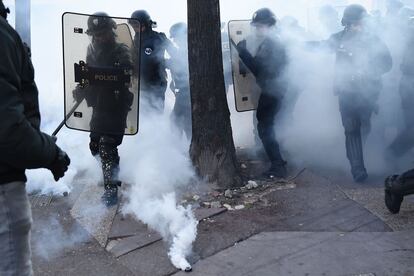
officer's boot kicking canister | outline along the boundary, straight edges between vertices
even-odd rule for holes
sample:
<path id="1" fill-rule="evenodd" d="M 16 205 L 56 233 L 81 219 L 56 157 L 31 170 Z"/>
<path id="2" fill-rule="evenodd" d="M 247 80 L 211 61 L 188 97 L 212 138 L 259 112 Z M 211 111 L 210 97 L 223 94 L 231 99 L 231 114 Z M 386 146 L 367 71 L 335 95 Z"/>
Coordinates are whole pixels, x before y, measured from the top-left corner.
<path id="1" fill-rule="evenodd" d="M 117 178 L 118 173 L 119 169 L 119 158 L 117 149 L 115 145 L 106 137 L 102 137 L 99 148 L 102 165 L 103 174 L 104 182 L 104 193 L 102 197 L 102 202 L 108 207 L 118 204 L 118 187 L 121 183 Z"/>
<path id="2" fill-rule="evenodd" d="M 391 213 L 395 214 L 399 213 L 401 204 L 402 204 L 404 196 L 414 194 L 414 169 L 401 175 L 393 175 L 386 178 L 385 183 L 385 204 L 388 209 Z"/>

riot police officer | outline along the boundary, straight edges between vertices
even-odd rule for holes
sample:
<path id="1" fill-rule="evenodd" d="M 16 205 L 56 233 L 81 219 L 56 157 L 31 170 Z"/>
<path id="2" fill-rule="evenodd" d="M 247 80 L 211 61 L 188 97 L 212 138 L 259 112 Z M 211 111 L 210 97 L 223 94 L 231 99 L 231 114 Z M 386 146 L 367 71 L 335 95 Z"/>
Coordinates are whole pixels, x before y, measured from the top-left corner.
<path id="1" fill-rule="evenodd" d="M 335 8 L 331 5 L 328 4 L 321 7 L 318 12 L 318 18 L 323 28 L 324 34 L 330 35 L 337 32 L 341 30 L 340 22 L 339 18 L 338 13 Z M 326 38 L 328 36 L 325 36 L 325 40 Z"/>
<path id="2" fill-rule="evenodd" d="M 165 52 L 172 48 L 172 45 L 164 33 L 154 31 L 153 29 L 157 23 L 153 21 L 147 11 L 143 10 L 137 10 L 132 13 L 130 23 L 136 32 L 135 39 L 137 45 L 141 44 L 141 49 L 135 49 L 133 53 L 133 59 L 135 64 L 140 62 L 142 69 L 140 73 L 140 89 L 141 95 L 149 104 L 153 108 L 159 111 L 163 111 L 164 108 L 165 94 L 167 86 L 167 78 Z M 138 21 L 141 24 L 133 24 Z M 139 37 L 141 40 L 139 43 Z"/>
<path id="3" fill-rule="evenodd" d="M 174 92 L 175 98 L 175 104 L 172 112 L 172 116 L 178 128 L 184 132 L 189 140 L 191 137 L 192 132 L 191 117 L 191 104 L 189 82 L 188 59 L 187 32 L 187 25 L 181 22 L 173 25 L 170 29 L 170 37 L 176 46 L 176 50 L 168 61 L 167 66 L 171 73 L 172 80 L 170 84 L 170 88 Z"/>
<path id="4" fill-rule="evenodd" d="M 256 79 L 257 84 L 261 89 L 261 93 L 258 104 L 256 116 L 258 133 L 271 163 L 269 170 L 264 175 L 269 178 L 278 177 L 285 177 L 287 173 L 286 164 L 281 155 L 278 143 L 275 136 L 274 121 L 282 103 L 282 99 L 286 88 L 283 78 L 283 74 L 287 64 L 287 56 L 285 47 L 274 33 L 272 29 L 276 24 L 277 19 L 273 12 L 267 8 L 263 8 L 256 11 L 253 16 L 251 23 L 255 32 L 255 38 L 258 43 L 256 54 L 251 54 L 246 47 L 246 40 L 242 40 L 237 46 L 240 58 L 246 67 L 252 72 Z"/>
<path id="5" fill-rule="evenodd" d="M 347 157 L 350 163 L 353 177 L 356 182 L 363 182 L 368 176 L 364 163 L 363 152 L 363 143 L 370 131 L 371 126 L 370 122 L 372 113 L 377 111 L 377 101 L 382 86 L 381 79 L 382 75 L 389 71 L 392 66 L 392 59 L 389 51 L 386 45 L 376 36 L 368 32 L 364 27 L 364 20 L 367 15 L 365 8 L 360 5 L 353 4 L 346 7 L 342 20 L 344 30 L 331 36 L 327 43 L 336 53 L 336 72 L 334 85 L 335 94 L 338 95 L 340 111 L 345 132 Z"/>
<path id="6" fill-rule="evenodd" d="M 122 142 L 126 124 L 127 115 L 131 107 L 133 100 L 133 95 L 126 86 L 113 87 L 106 85 L 90 85 L 89 87 L 82 89 L 78 87 L 73 93 L 76 100 L 81 102 L 84 98 L 88 106 L 93 108 L 90 124 L 91 133 L 90 136 L 90 150 L 93 156 L 100 157 L 102 167 L 105 191 L 102 197 L 103 202 L 108 206 L 116 205 L 118 200 L 118 187 L 122 183 L 118 180 L 119 164 L 120 159 L 117 148 Z M 129 50 L 126 45 L 116 42 L 116 33 L 115 35 L 116 22 L 105 13 L 98 12 L 88 18 L 88 28 L 86 32 L 91 38 L 91 42 L 87 49 L 86 64 L 90 66 L 99 67 L 111 67 L 132 68 L 132 61 Z"/>

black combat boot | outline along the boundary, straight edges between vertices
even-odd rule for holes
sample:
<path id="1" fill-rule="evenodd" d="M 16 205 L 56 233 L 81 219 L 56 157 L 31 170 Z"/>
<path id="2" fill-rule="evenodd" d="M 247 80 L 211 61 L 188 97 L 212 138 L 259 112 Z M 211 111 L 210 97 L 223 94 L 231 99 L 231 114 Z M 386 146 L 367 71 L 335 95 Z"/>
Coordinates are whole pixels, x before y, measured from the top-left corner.
<path id="1" fill-rule="evenodd" d="M 104 186 L 105 190 L 102 198 L 103 203 L 108 207 L 115 206 L 118 202 L 118 186 L 121 186 L 121 182 L 118 181 L 119 163 L 119 157 L 115 142 L 111 137 L 103 136 L 100 141 L 99 150 L 100 155 L 103 174 Z"/>
<path id="2" fill-rule="evenodd" d="M 263 175 L 264 177 L 269 179 L 280 178 L 285 178 L 287 175 L 286 162 L 282 162 L 278 163 L 272 163 L 270 167 Z"/>
<path id="3" fill-rule="evenodd" d="M 394 175 L 390 176 L 385 179 L 385 202 L 386 206 L 391 213 L 395 214 L 399 213 L 400 209 L 404 196 L 414 194 L 414 180 L 412 176 L 413 172 L 414 171 L 410 171 L 400 176 L 398 175 Z"/>
<path id="4" fill-rule="evenodd" d="M 353 167 L 351 170 L 353 177 L 354 181 L 358 183 L 364 182 L 368 177 L 367 171 L 366 171 L 365 167 L 361 166 L 356 166 L 358 167 Z"/>
<path id="5" fill-rule="evenodd" d="M 111 207 L 118 204 L 118 184 L 116 183 L 110 183 L 105 185 L 105 189 L 104 193 L 101 198 L 103 203 L 104 204 L 108 207 Z"/>

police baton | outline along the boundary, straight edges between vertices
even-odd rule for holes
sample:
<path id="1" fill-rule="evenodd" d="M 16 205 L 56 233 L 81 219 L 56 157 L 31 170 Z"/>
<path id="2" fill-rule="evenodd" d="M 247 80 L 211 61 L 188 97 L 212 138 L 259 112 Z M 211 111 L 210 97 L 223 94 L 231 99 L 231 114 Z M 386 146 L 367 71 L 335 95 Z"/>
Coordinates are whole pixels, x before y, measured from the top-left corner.
<path id="1" fill-rule="evenodd" d="M 65 116 L 64 120 L 61 122 L 52 134 L 52 137 L 55 137 L 57 134 L 62 128 L 65 124 L 65 123 L 73 114 L 79 106 L 83 101 L 83 99 L 79 101 L 78 101 Z"/>
<path id="2" fill-rule="evenodd" d="M 232 44 L 238 53 L 237 44 L 233 41 L 235 40 L 231 39 L 230 40 L 231 46 Z"/>

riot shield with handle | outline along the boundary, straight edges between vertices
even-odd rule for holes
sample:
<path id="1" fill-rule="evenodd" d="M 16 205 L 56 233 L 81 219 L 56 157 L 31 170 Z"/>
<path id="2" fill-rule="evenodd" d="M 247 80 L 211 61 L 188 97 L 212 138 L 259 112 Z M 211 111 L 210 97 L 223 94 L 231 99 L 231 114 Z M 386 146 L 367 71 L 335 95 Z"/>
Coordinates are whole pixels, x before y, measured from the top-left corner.
<path id="1" fill-rule="evenodd" d="M 133 43 L 131 33 L 132 28 L 128 22 L 128 18 L 114 18 L 98 13 L 91 15 L 72 13 L 65 13 L 62 17 L 63 28 L 65 111 L 65 124 L 68 128 L 104 134 L 119 134 L 134 135 L 138 132 L 139 68 L 135 68 L 131 56 L 132 49 L 140 41 Z"/>
<path id="2" fill-rule="evenodd" d="M 233 81 L 236 109 L 239 112 L 248 111 L 257 109 L 258 101 L 261 91 L 256 82 L 256 78 L 243 63 L 240 58 L 236 47 L 238 43 L 244 40 L 246 41 L 247 50 L 254 56 L 256 51 L 255 46 L 257 43 L 252 35 L 250 20 L 233 20 L 228 23 L 228 30 L 230 43 L 231 61 Z"/>

